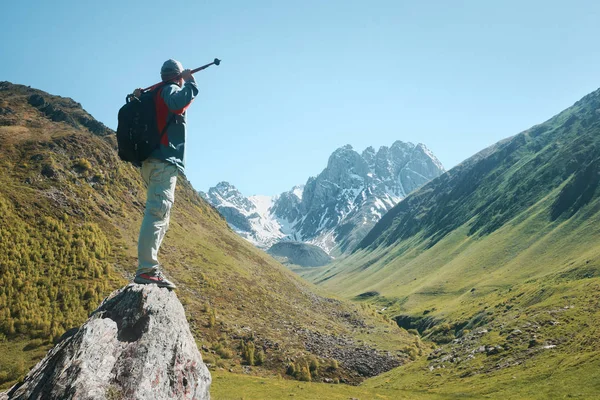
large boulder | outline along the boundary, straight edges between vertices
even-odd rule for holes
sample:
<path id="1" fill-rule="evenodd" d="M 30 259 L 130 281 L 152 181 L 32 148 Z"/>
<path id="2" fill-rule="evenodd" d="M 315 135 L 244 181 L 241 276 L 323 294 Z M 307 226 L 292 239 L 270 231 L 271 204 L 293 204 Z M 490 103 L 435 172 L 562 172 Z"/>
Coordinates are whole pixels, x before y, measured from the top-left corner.
<path id="1" fill-rule="evenodd" d="M 4 398 L 46 400 L 57 399 L 166 399 L 209 399 L 210 374 L 202 359 L 188 325 L 183 308 L 174 292 L 152 285 L 131 284 L 112 293 L 80 328 L 67 332 L 56 346 L 29 373 L 23 380 L 4 394 Z"/>

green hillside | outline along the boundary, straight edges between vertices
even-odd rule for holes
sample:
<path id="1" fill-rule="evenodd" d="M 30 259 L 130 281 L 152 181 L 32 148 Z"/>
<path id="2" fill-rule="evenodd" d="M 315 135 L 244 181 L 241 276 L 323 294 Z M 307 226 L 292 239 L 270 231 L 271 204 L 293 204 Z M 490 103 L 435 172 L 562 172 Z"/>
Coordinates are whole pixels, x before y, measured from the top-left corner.
<path id="1" fill-rule="evenodd" d="M 65 331 L 81 324 L 105 296 L 129 281 L 136 268 L 136 242 L 145 200 L 145 189 L 137 169 L 119 160 L 116 154 L 114 133 L 95 120 L 73 100 L 52 95 L 23 86 L 0 81 L 0 206 L 0 388 L 7 388 L 33 366 Z M 170 228 L 161 250 L 161 258 L 166 274 L 175 281 L 191 327 L 206 362 L 214 369 L 254 375 L 280 375 L 286 379 L 357 383 L 363 379 L 409 361 L 409 352 L 420 350 L 421 343 L 371 308 L 329 298 L 312 285 L 303 282 L 265 253 L 255 248 L 231 231 L 222 217 L 201 198 L 185 178 L 180 178 Z M 352 357 L 356 354 L 376 354 L 381 365 L 365 371 Z M 348 350 L 341 348 L 342 343 L 349 344 Z"/>
<path id="2" fill-rule="evenodd" d="M 365 383 L 416 389 L 427 387 L 431 393 L 468 393 L 475 397 L 495 394 L 500 398 L 549 398 L 549 392 L 584 396 L 598 392 L 599 333 L 597 325 L 600 272 L 600 91 L 596 91 L 546 122 L 484 150 L 412 194 L 386 214 L 349 258 L 303 273 L 306 278 L 347 298 L 375 305 L 405 328 L 417 330 L 424 338 L 435 342 L 440 348 L 410 367 L 399 369 Z M 541 381 L 554 375 L 558 379 Z"/>

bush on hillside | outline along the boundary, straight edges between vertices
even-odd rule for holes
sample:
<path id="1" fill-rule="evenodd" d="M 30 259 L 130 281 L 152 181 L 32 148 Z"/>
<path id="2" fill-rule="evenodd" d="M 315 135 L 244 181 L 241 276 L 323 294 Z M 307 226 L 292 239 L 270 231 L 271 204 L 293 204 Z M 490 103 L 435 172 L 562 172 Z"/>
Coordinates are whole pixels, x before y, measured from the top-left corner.
<path id="1" fill-rule="evenodd" d="M 312 378 L 308 365 L 304 364 L 296 373 L 296 379 L 303 381 L 309 382 L 312 381 Z"/>
<path id="2" fill-rule="evenodd" d="M 253 366 L 256 364 L 255 355 L 255 346 L 253 342 L 249 342 L 247 343 L 243 340 L 242 339 L 240 345 L 241 349 L 242 357 L 246 364 Z"/>
<path id="3" fill-rule="evenodd" d="M 73 166 L 78 169 L 82 171 L 88 171 L 92 169 L 92 167 L 91 163 L 88 159 L 84 158 L 80 158 L 74 162 Z"/>

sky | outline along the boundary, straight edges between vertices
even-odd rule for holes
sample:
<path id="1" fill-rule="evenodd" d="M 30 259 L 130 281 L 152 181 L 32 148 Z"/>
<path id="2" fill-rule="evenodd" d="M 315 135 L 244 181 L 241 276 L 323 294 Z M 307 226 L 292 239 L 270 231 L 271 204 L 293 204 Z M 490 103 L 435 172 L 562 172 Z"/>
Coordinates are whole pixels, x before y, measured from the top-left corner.
<path id="1" fill-rule="evenodd" d="M 600 1 L 490 1 L 316 0 L 244 1 L 101 1 L 55 1 L 4 2 L 0 30 L 0 79 L 26 85 L 78 101 L 89 113 L 112 129 L 116 129 L 118 111 L 133 88 L 150 86 L 160 80 L 160 67 L 166 59 L 175 58 L 191 69 L 220 58 L 223 62 L 195 75 L 201 92 L 188 111 L 188 134 L 186 144 L 186 176 L 197 190 L 205 190 L 223 180 L 235 185 L 244 195 L 276 195 L 322 172 L 333 150 L 349 143 L 359 152 L 368 147 L 391 146 L 395 140 L 426 144 L 448 170 L 484 148 L 546 120 L 600 86 Z"/>

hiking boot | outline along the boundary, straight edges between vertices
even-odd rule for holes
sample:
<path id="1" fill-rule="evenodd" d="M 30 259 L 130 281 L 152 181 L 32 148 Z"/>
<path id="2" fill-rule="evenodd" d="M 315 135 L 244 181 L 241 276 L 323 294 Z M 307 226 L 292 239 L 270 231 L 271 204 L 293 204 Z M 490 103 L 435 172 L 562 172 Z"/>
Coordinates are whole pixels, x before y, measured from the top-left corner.
<path id="1" fill-rule="evenodd" d="M 143 284 L 155 284 L 160 287 L 165 287 L 171 289 L 176 289 L 176 285 L 167 279 L 160 271 L 159 271 L 154 273 L 144 273 L 136 275 L 135 280 L 134 278 L 134 283 Z"/>

